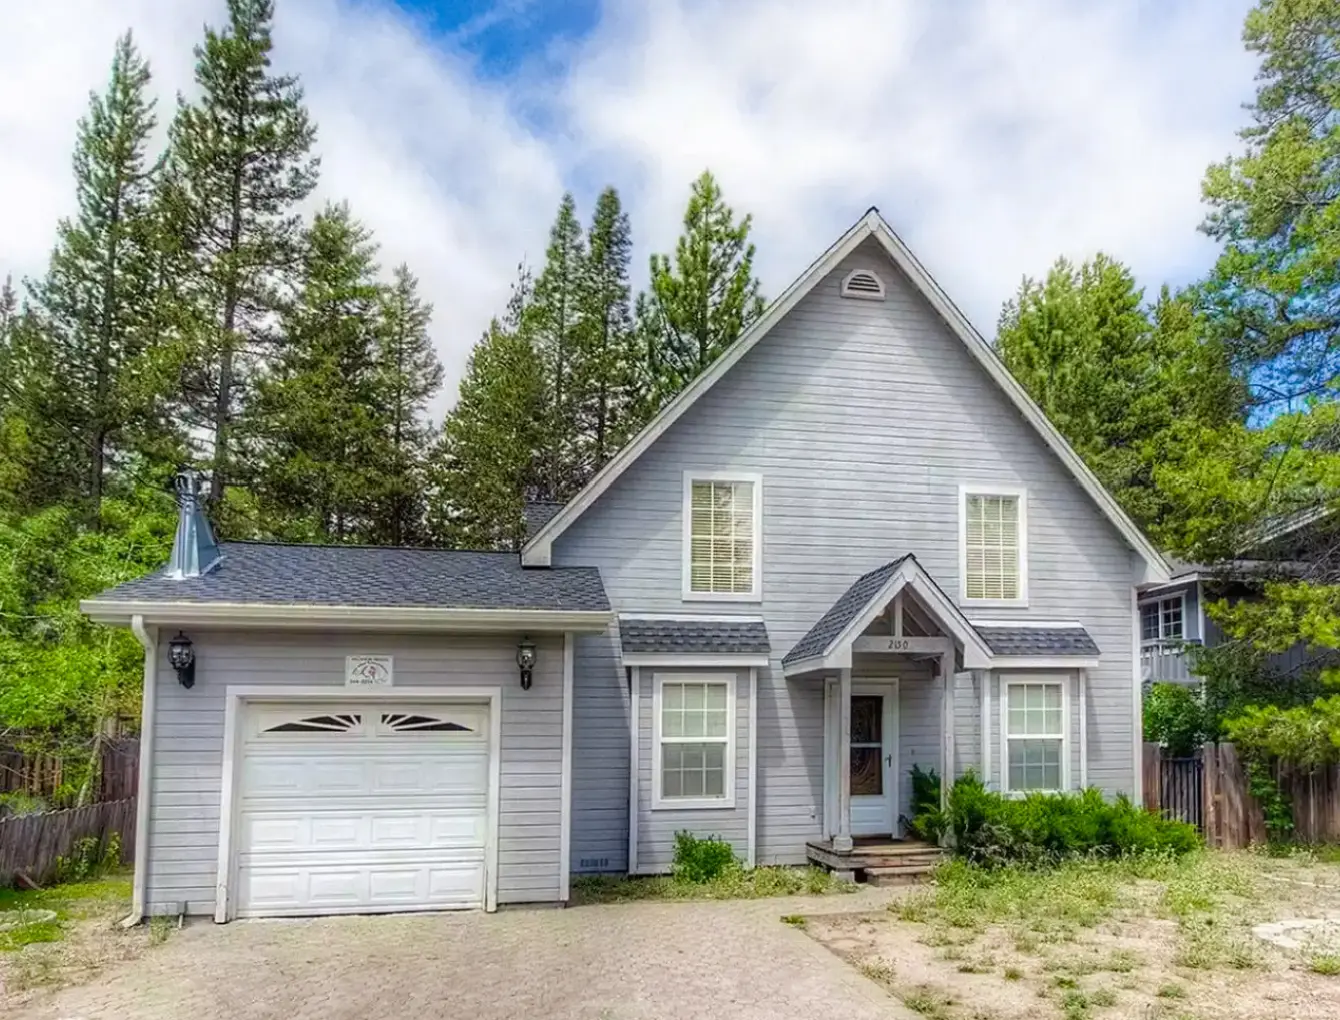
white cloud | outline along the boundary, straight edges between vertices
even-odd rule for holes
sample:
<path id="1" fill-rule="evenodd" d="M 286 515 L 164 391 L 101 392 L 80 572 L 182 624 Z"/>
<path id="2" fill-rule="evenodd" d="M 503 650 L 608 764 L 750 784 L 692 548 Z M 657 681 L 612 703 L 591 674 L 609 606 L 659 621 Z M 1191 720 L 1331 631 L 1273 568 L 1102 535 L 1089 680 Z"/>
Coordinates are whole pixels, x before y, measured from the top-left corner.
<path id="1" fill-rule="evenodd" d="M 471 344 L 504 300 L 518 259 L 540 260 L 557 198 L 566 185 L 587 200 L 606 181 L 618 185 L 631 209 L 640 256 L 672 246 L 690 179 L 710 165 L 738 210 L 754 213 L 764 287 L 774 294 L 870 204 L 878 206 L 981 328 L 990 331 L 999 305 L 1024 273 L 1041 273 L 1058 253 L 1083 256 L 1101 248 L 1131 263 L 1146 283 L 1188 279 L 1208 264 L 1213 250 L 1196 233 L 1202 170 L 1233 148 L 1254 66 L 1237 41 L 1246 0 L 1183 0 L 1175 5 L 1108 0 L 1083 4 L 850 0 L 664 0 L 642 4 L 611 0 L 592 34 L 559 55 L 560 74 L 537 71 L 504 82 L 482 78 L 468 55 L 417 33 L 416 23 L 379 0 L 280 0 L 276 37 L 278 65 L 301 74 L 320 133 L 323 198 L 344 199 L 377 231 L 386 264 L 408 260 L 438 309 L 433 330 L 448 371 L 448 401 Z M 131 25 L 155 69 L 162 119 L 170 118 L 174 91 L 191 89 L 191 51 L 205 22 L 220 22 L 223 0 L 49 0 L 41 4 L 5 3 L 6 60 L 0 64 L 0 272 L 40 273 L 57 217 L 70 210 L 69 153 L 88 90 L 102 86 L 115 35 Z"/>

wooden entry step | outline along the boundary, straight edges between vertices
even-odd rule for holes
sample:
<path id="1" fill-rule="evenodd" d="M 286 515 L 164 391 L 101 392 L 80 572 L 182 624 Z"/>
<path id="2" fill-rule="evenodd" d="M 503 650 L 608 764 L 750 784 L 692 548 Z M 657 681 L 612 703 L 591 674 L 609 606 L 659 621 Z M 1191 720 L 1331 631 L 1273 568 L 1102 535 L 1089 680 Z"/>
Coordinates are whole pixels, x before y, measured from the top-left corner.
<path id="1" fill-rule="evenodd" d="M 866 881 L 876 885 L 897 884 L 926 878 L 948 857 L 941 847 L 920 841 L 908 840 L 896 840 L 890 837 L 866 838 L 858 839 L 852 850 L 844 853 L 835 852 L 829 840 L 807 843 L 807 855 L 811 862 L 835 872 L 847 874 L 859 881 Z"/>

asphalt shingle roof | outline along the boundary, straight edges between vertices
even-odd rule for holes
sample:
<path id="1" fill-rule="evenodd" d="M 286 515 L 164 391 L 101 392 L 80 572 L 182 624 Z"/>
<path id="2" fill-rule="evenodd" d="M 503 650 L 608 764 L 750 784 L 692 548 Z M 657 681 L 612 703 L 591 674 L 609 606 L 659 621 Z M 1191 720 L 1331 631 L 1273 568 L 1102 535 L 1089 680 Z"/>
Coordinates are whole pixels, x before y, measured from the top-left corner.
<path id="1" fill-rule="evenodd" d="M 516 553 L 375 547 L 298 545 L 236 542 L 221 544 L 221 564 L 204 576 L 173 580 L 163 570 L 123 584 L 100 595 L 99 600 L 138 600 L 172 602 L 381 606 L 579 611 L 608 611 L 610 607 L 598 569 L 591 567 L 523 569 Z"/>
<path id="2" fill-rule="evenodd" d="M 533 536 L 546 524 L 562 510 L 565 504 L 560 502 L 552 501 L 530 501 L 525 504 L 523 510 L 525 529 L 525 535 L 527 539 Z"/>
<path id="3" fill-rule="evenodd" d="M 1100 654 L 1098 647 L 1086 630 L 1081 627 L 995 626 L 977 625 L 976 629 L 987 643 L 995 655 L 1024 656 L 1096 656 Z"/>
<path id="4" fill-rule="evenodd" d="M 910 555 L 906 555 L 859 577 L 783 658 L 783 664 L 826 653 L 833 642 L 861 613 Z"/>
<path id="5" fill-rule="evenodd" d="M 621 617 L 619 626 L 623 653 L 663 652 L 691 654 L 698 653 L 768 653 L 771 647 L 763 620 L 743 619 L 738 621 L 700 620 L 691 617 L 671 620 Z"/>

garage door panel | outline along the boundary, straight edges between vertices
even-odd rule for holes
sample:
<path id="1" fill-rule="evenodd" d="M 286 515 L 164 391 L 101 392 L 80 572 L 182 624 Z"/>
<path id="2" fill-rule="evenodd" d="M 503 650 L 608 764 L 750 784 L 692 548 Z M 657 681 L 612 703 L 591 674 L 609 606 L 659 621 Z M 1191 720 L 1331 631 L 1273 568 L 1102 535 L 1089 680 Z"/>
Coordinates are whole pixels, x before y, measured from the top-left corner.
<path id="1" fill-rule="evenodd" d="M 248 719 L 239 778 L 237 900 L 239 916 L 316 914 L 483 906 L 484 861 L 488 832 L 489 751 L 486 740 L 488 710 L 483 706 L 415 706 L 411 712 L 367 703 L 354 710 L 329 705 L 307 704 L 299 706 L 266 705 Z"/>

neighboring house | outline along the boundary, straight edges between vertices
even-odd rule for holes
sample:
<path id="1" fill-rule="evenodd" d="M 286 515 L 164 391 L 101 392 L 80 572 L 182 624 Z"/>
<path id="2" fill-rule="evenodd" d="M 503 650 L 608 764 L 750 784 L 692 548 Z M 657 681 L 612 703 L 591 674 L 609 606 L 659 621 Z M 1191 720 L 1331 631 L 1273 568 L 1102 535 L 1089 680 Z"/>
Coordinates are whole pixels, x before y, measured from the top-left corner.
<path id="1" fill-rule="evenodd" d="M 91 618 L 134 628 L 146 648 L 142 789 L 135 894 L 136 911 L 241 916 L 470 907 L 567 900 L 572 872 L 666 872 L 678 829 L 726 838 L 747 865 L 841 859 L 860 837 L 900 835 L 914 764 L 955 776 L 970 768 L 1008 793 L 1092 787 L 1139 796 L 1140 684 L 1137 587 L 1169 580 L 1165 563 L 874 209 L 814 263 L 716 363 L 678 396 L 563 509 L 534 517 L 522 554 L 211 543 L 188 486 L 171 566 L 83 604 Z"/>
<path id="2" fill-rule="evenodd" d="M 1213 566 L 1174 562 L 1168 583 L 1144 587 L 1139 598 L 1141 667 L 1144 683 L 1199 684 L 1199 677 L 1192 672 L 1194 650 L 1199 647 L 1213 648 L 1225 642 L 1225 634 L 1205 610 L 1213 602 L 1259 599 L 1266 579 L 1307 575 L 1319 556 L 1330 555 L 1334 537 L 1330 511 L 1323 509 L 1310 509 L 1284 516 L 1267 524 L 1242 550 L 1238 560 Z M 1282 673 L 1292 672 L 1315 657 L 1306 645 L 1299 644 L 1285 652 L 1268 657 L 1269 667 Z"/>

